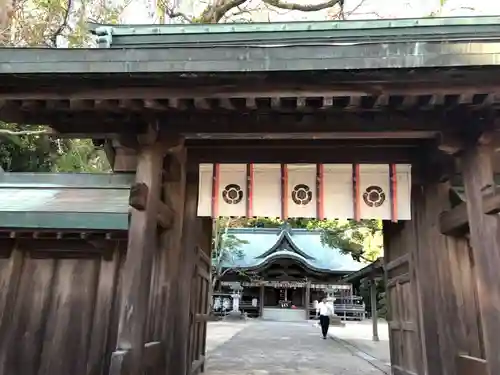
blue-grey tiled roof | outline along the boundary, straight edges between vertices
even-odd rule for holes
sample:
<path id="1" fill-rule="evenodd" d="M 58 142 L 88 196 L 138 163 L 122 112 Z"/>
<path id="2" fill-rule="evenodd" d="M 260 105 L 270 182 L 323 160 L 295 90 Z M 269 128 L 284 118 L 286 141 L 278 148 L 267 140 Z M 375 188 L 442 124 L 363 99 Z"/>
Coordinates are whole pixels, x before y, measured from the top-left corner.
<path id="1" fill-rule="evenodd" d="M 284 230 L 280 228 L 231 228 L 227 233 L 232 234 L 241 240 L 247 241 L 247 243 L 241 245 L 240 248 L 243 256 L 227 262 L 222 266 L 227 267 L 256 268 L 262 266 L 271 261 L 281 257 L 286 257 L 294 259 L 306 266 L 314 270 L 322 272 L 353 272 L 362 268 L 366 265 L 356 261 L 349 255 L 342 254 L 338 249 L 332 248 L 325 246 L 321 243 L 321 231 L 311 231 L 304 229 L 294 229 Z"/>

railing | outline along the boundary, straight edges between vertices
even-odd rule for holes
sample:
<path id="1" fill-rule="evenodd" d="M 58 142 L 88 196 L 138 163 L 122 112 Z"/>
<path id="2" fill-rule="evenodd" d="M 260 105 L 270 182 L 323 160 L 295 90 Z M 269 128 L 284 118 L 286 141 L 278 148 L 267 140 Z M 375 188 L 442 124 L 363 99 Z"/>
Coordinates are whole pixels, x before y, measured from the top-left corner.
<path id="1" fill-rule="evenodd" d="M 366 306 L 363 304 L 334 304 L 334 311 L 337 316 L 344 320 L 361 320 L 365 319 L 366 315 Z M 314 304 L 310 304 L 309 310 L 310 312 L 310 316 L 317 314 L 315 309 Z"/>

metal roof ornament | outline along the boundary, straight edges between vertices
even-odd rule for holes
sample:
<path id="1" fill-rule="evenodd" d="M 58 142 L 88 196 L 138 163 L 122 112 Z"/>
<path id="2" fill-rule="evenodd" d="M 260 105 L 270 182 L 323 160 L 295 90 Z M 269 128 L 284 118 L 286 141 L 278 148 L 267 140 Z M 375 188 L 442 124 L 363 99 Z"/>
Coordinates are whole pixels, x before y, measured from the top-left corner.
<path id="1" fill-rule="evenodd" d="M 113 27 L 109 26 L 100 26 L 95 29 L 95 34 L 97 35 L 97 39 L 96 40 L 98 44 L 99 48 L 110 48 L 112 43 L 113 29 Z"/>
<path id="2" fill-rule="evenodd" d="M 293 234 L 292 228 L 290 223 L 287 221 L 285 221 L 280 227 L 281 231 L 277 234 L 279 235 L 283 232 L 285 232 L 290 236 L 294 235 Z"/>

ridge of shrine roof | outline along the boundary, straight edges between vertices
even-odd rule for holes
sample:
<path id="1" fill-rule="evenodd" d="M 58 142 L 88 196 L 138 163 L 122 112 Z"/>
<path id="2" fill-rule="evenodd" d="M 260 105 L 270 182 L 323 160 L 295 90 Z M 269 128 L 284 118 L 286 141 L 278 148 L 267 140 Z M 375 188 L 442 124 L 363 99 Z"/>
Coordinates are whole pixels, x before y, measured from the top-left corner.
<path id="1" fill-rule="evenodd" d="M 100 45 L 113 48 L 134 47 L 173 47 L 185 45 L 201 46 L 234 45 L 256 46 L 275 45 L 297 45 L 339 42 L 349 43 L 371 43 L 406 41 L 466 40 L 498 39 L 500 28 L 500 16 L 481 16 L 479 17 L 461 17 L 361 20 L 300 22 L 207 24 L 170 24 L 166 25 L 150 24 L 135 25 L 131 24 L 121 24 L 117 25 L 89 23 L 90 31 L 95 34 Z"/>
<path id="2" fill-rule="evenodd" d="M 2 48 L 0 55 L 0 75 L 48 75 L 52 74 L 75 75 L 120 74 L 132 79 L 135 74 L 195 74 L 284 72 L 365 71 L 397 69 L 411 71 L 418 68 L 460 68 L 496 66 L 500 64 L 500 17 L 495 16 L 386 20 L 301 22 L 240 24 L 144 25 L 90 25 L 100 43 L 100 48 L 60 48 L 56 49 L 40 48 Z"/>
<path id="3" fill-rule="evenodd" d="M 321 242 L 321 231 L 293 228 L 229 228 L 228 233 L 245 242 L 239 248 L 243 257 L 236 257 L 223 263 L 223 267 L 239 268 L 247 270 L 257 270 L 280 259 L 290 259 L 316 272 L 329 273 L 346 273 L 356 271 L 362 268 L 366 265 L 356 261 L 349 255 L 341 253 L 339 249 L 329 247 Z"/>

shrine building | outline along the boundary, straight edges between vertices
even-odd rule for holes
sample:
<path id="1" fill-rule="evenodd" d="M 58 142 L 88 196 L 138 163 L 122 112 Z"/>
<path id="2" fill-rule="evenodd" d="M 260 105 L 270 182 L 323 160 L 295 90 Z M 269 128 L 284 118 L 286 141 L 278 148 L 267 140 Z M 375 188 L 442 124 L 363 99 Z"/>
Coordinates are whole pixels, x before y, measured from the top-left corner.
<path id="1" fill-rule="evenodd" d="M 240 309 L 251 315 L 271 320 L 300 321 L 314 316 L 314 302 L 319 300 L 324 296 L 331 295 L 336 297 L 336 305 L 341 309 L 345 302 L 352 304 L 353 296 L 352 285 L 341 281 L 343 277 L 366 266 L 354 260 L 351 255 L 341 253 L 339 249 L 329 247 L 322 242 L 322 232 L 317 230 L 298 229 L 285 226 L 280 228 L 230 228 L 227 233 L 242 241 L 240 245 L 226 256 L 221 264 L 223 273 L 221 280 L 222 290 L 229 292 L 230 286 L 237 280 L 243 288 Z M 220 310 L 224 306 L 214 303 Z M 365 312 L 362 306 L 360 316 Z M 214 300 L 220 297 L 215 293 Z"/>

